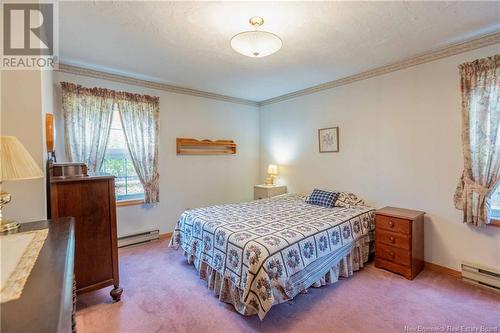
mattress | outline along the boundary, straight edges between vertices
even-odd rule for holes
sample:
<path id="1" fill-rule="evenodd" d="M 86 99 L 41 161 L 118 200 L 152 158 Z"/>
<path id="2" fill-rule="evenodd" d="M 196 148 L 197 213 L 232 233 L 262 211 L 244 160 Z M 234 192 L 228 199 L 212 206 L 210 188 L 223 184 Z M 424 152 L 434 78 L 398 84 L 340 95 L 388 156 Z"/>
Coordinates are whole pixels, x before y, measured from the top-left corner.
<path id="1" fill-rule="evenodd" d="M 339 207 L 327 208 L 306 203 L 303 196 L 292 194 L 273 198 L 249 202 L 214 206 L 189 210 L 182 214 L 173 233 L 171 245 L 176 248 L 180 246 L 192 261 L 207 265 L 240 291 L 238 302 L 251 309 L 262 319 L 272 306 L 280 301 L 293 298 L 296 294 L 315 283 L 354 249 L 371 242 L 374 228 L 374 209 L 367 206 Z"/>

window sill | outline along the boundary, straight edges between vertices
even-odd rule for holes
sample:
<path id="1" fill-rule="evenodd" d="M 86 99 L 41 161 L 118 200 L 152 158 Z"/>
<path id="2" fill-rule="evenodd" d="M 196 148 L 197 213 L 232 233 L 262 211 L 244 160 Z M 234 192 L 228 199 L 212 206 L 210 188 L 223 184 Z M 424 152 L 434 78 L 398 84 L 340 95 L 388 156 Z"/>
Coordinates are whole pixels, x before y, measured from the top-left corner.
<path id="1" fill-rule="evenodd" d="M 490 224 L 488 224 L 488 226 L 495 227 L 496 227 L 500 228 L 500 220 L 496 219 L 492 219 Z"/>
<path id="2" fill-rule="evenodd" d="M 144 204 L 144 199 L 135 199 L 131 200 L 121 200 L 116 202 L 116 206 L 119 207 L 131 206 L 136 205 L 140 205 Z"/>

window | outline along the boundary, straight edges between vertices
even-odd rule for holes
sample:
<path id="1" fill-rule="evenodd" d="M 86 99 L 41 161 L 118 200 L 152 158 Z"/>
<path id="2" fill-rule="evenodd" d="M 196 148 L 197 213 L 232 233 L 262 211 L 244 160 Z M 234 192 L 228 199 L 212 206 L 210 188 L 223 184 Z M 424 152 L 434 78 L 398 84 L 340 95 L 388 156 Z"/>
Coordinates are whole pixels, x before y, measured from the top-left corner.
<path id="1" fill-rule="evenodd" d="M 106 152 L 101 170 L 103 172 L 111 174 L 116 177 L 115 181 L 116 201 L 131 200 L 137 200 L 144 199 L 144 190 L 135 170 L 131 160 L 122 126 L 119 113 L 116 109 L 113 114 L 111 127 Z"/>
<path id="2" fill-rule="evenodd" d="M 491 215 L 493 219 L 500 220 L 500 186 L 497 186 L 496 190 L 495 191 L 492 196 L 491 203 Z"/>
<path id="3" fill-rule="evenodd" d="M 106 172 L 116 176 L 116 198 L 121 201 L 118 206 L 141 203 L 154 204 L 159 202 L 158 144 L 159 138 L 159 98 L 151 96 L 111 90 L 103 88 L 88 88 L 68 82 L 61 82 L 62 94 L 62 106 L 66 131 L 65 140 L 66 153 L 69 161 L 77 161 L 86 163 L 89 172 Z"/>

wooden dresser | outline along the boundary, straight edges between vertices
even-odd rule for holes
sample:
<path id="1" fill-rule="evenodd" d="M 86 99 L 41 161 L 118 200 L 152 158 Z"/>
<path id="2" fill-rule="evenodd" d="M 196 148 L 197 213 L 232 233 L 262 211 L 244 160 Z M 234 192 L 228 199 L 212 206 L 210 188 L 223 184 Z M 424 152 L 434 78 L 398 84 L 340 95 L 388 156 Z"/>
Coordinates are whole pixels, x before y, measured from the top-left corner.
<path id="1" fill-rule="evenodd" d="M 375 212 L 376 227 L 375 232 L 375 266 L 386 269 L 392 272 L 400 274 L 411 280 L 424 268 L 424 216 L 425 212 L 413 210 L 391 207 L 385 207 Z"/>
<path id="2" fill-rule="evenodd" d="M 50 208 L 52 218 L 71 216 L 75 218 L 75 274 L 77 293 L 87 292 L 109 286 L 114 286 L 110 293 L 114 301 L 119 301 L 123 290 L 119 286 L 118 253 L 117 242 L 116 209 L 114 175 L 95 175 L 83 177 L 53 177 L 50 181 Z"/>
<path id="3" fill-rule="evenodd" d="M 41 333 L 67 333 L 75 331 L 73 282 L 74 252 L 74 225 L 72 217 L 54 220 L 22 223 L 18 231 L 19 233 L 35 230 L 48 229 L 48 234 L 24 287 L 20 298 L 1 304 L 0 331 L 12 333 L 36 332 Z"/>

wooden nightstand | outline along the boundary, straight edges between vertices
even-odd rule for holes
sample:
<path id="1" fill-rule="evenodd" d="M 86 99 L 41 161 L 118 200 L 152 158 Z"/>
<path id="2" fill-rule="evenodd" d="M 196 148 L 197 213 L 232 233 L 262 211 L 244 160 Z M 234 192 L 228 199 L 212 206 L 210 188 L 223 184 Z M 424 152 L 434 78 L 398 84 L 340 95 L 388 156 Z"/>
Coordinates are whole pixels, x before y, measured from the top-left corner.
<path id="1" fill-rule="evenodd" d="M 425 212 L 413 210 L 391 207 L 386 207 L 376 211 L 375 214 L 376 227 L 375 232 L 375 266 L 386 269 L 392 272 L 400 274 L 411 280 L 424 268 L 424 216 Z"/>
<path id="2" fill-rule="evenodd" d="M 287 192 L 287 188 L 286 186 L 274 185 L 255 185 L 254 188 L 254 200 L 262 199 L 267 198 L 273 197 L 279 195 L 286 194 Z"/>

